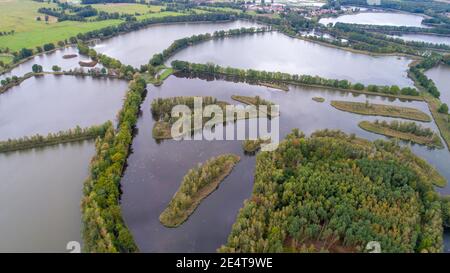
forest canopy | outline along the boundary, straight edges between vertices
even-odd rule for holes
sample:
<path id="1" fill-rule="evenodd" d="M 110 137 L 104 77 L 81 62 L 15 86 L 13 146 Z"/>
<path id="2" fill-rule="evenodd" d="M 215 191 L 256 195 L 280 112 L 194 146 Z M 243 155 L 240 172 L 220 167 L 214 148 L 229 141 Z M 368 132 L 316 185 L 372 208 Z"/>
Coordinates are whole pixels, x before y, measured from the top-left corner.
<path id="1" fill-rule="evenodd" d="M 439 252 L 443 250 L 442 226 L 443 222 L 440 200 L 432 185 L 434 180 L 445 180 L 429 165 L 417 157 L 408 148 L 401 148 L 393 142 L 379 141 L 371 142 L 348 135 L 338 131 L 318 131 L 308 138 L 295 129 L 279 146 L 275 152 L 261 152 L 257 157 L 253 194 L 240 211 L 227 242 L 219 251 L 226 252 L 365 252 L 368 241 L 380 242 L 382 252 Z"/>

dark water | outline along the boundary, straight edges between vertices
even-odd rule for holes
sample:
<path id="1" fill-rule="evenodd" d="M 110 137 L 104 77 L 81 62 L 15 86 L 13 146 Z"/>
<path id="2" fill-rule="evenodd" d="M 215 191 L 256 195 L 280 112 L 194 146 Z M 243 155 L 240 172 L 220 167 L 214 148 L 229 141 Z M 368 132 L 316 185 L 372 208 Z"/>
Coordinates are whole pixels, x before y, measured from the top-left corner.
<path id="1" fill-rule="evenodd" d="M 150 27 L 114 37 L 110 39 L 104 40 L 94 46 L 95 50 L 117 59 L 124 63 L 138 67 L 143 64 L 147 64 L 151 57 L 156 53 L 160 53 L 170 45 L 175 40 L 198 34 L 212 33 L 215 31 L 233 29 L 244 27 L 257 27 L 262 25 L 245 21 L 234 21 L 232 22 L 210 23 L 187 23 L 159 25 L 150 26 Z"/>
<path id="2" fill-rule="evenodd" d="M 0 252 L 65 252 L 67 242 L 72 241 L 81 242 L 80 229 L 81 222 L 80 203 L 82 192 L 82 184 L 88 175 L 88 164 L 94 153 L 94 143 L 90 141 L 67 144 L 5 154 L 0 152 Z"/>
<path id="3" fill-rule="evenodd" d="M 434 67 L 426 72 L 426 75 L 433 80 L 436 86 L 440 92 L 440 100 L 450 105 L 450 66 L 441 64 L 440 66 Z"/>
<path id="4" fill-rule="evenodd" d="M 36 56 L 32 59 L 25 62 L 12 69 L 10 72 L 0 75 L 0 80 L 7 77 L 16 76 L 22 76 L 27 73 L 32 72 L 32 65 L 37 64 L 42 65 L 44 71 L 52 71 L 52 66 L 57 65 L 64 70 L 68 71 L 68 70 L 80 67 L 78 63 L 80 61 L 90 61 L 89 57 L 78 55 L 78 51 L 76 47 L 66 47 L 68 48 L 59 49 L 55 51 L 50 53 L 46 53 Z M 67 54 L 77 54 L 77 57 L 68 59 L 64 59 L 63 56 Z M 100 67 L 99 63 L 96 67 Z M 83 68 L 87 70 L 89 68 Z"/>
<path id="5" fill-rule="evenodd" d="M 12 88 L 0 95 L 0 140 L 37 134 L 45 134 L 73 128 L 78 125 L 84 127 L 101 124 L 108 120 L 114 120 L 118 111 L 121 107 L 123 98 L 127 88 L 127 81 L 112 79 L 97 79 L 89 77 L 61 76 L 47 75 L 46 76 L 34 77 L 25 81 L 20 85 Z"/>
<path id="6" fill-rule="evenodd" d="M 397 35 L 391 37 L 398 38 L 408 41 L 415 41 L 431 43 L 438 44 L 443 44 L 450 45 L 450 37 L 448 36 L 429 35 L 423 34 L 402 34 L 401 36 L 397 36 Z"/>
<path id="7" fill-rule="evenodd" d="M 149 92 L 142 106 L 142 114 L 138 122 L 138 133 L 132 144 L 133 151 L 128 160 L 128 166 L 122 180 L 122 209 L 125 220 L 142 252 L 212 252 L 225 243 L 239 209 L 246 198 L 250 197 L 252 189 L 255 158 L 243 155 L 240 141 L 165 141 L 159 144 L 152 138 L 152 128 L 154 123 L 150 111 L 150 104 L 153 99 L 159 97 L 202 95 L 213 96 L 221 100 L 232 102 L 230 95 L 237 94 L 251 96 L 258 95 L 280 105 L 280 138 L 284 137 L 293 128 L 298 128 L 308 134 L 319 129 L 340 129 L 348 133 L 353 133 L 372 140 L 384 137 L 362 131 L 357 125 L 360 120 L 375 120 L 375 117 L 367 117 L 339 111 L 328 105 L 331 100 L 338 99 L 364 102 L 367 98 L 372 102 L 415 107 L 429 113 L 426 103 L 420 102 L 410 102 L 392 101 L 378 97 L 355 96 L 350 94 L 322 89 L 295 87 L 289 93 L 264 87 L 231 82 L 178 78 L 171 76 L 161 87 L 149 87 Z M 217 190 L 204 200 L 188 220 L 178 228 L 166 228 L 160 224 L 158 217 L 165 208 L 178 188 L 184 175 L 191 168 L 213 156 L 229 152 L 238 154 L 242 158 L 233 171 L 222 183 Z M 449 180 L 450 174 L 446 164 L 450 161 L 450 156 L 447 150 L 429 150 L 423 146 L 413 145 L 412 150 L 436 166 Z M 311 100 L 315 96 L 323 96 L 327 101 L 321 104 Z M 428 123 L 429 128 L 437 128 L 433 123 Z M 442 192 L 450 193 L 448 186 Z"/>
<path id="8" fill-rule="evenodd" d="M 400 86 L 411 86 L 412 82 L 407 76 L 408 65 L 412 60 L 404 57 L 386 56 L 372 56 L 341 50 L 298 39 L 292 38 L 280 33 L 274 32 L 261 34 L 231 37 L 224 39 L 208 41 L 183 50 L 171 58 L 168 63 L 173 60 L 183 60 L 198 63 L 204 63 L 211 62 L 223 66 L 228 66 L 240 68 L 271 71 L 278 71 L 297 74 L 317 75 L 328 78 L 345 79 L 366 84 L 374 84 L 389 85 L 396 84 Z"/>
<path id="9" fill-rule="evenodd" d="M 418 15 L 402 13 L 384 12 L 364 12 L 360 13 L 353 14 L 336 17 L 323 18 L 318 21 L 326 26 L 330 23 L 334 24 L 338 22 L 344 23 L 359 24 L 377 25 L 400 26 L 424 27 L 421 22 L 424 18 Z"/>

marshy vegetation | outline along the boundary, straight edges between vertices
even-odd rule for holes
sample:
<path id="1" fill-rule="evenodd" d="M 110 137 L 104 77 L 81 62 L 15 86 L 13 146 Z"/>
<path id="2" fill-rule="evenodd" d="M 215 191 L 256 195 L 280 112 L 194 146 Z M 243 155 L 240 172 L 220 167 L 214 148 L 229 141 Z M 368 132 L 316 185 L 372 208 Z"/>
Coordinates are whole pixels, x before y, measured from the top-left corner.
<path id="1" fill-rule="evenodd" d="M 420 144 L 425 145 L 436 148 L 444 148 L 444 147 L 440 138 L 439 135 L 434 132 L 429 128 L 425 128 L 418 124 L 414 122 L 404 122 L 392 121 L 389 123 L 385 121 L 381 121 L 376 120 L 375 122 L 363 121 L 359 123 L 359 127 L 367 131 L 403 140 L 409 141 Z"/>
<path id="2" fill-rule="evenodd" d="M 397 106 L 378 104 L 373 104 L 366 101 L 366 103 L 355 102 L 345 101 L 332 101 L 331 105 L 337 109 L 343 111 L 364 115 L 384 116 L 387 117 L 401 118 L 420 121 L 425 122 L 431 122 L 431 117 L 427 114 L 419 110 L 414 108 Z"/>

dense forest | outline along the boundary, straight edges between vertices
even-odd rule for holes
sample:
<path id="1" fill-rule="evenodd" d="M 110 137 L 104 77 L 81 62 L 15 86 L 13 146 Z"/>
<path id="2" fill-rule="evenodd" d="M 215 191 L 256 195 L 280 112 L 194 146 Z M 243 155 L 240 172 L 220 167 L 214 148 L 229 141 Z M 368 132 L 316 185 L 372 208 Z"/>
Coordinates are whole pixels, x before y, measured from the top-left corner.
<path id="1" fill-rule="evenodd" d="M 253 194 L 240 211 L 227 242 L 219 251 L 228 252 L 363 252 L 368 242 L 375 241 L 380 243 L 382 252 L 440 252 L 443 248 L 443 221 L 440 198 L 433 188 L 435 180 L 446 181 L 432 167 L 417 157 L 408 148 L 401 148 L 392 142 L 378 141 L 373 143 L 337 132 L 324 130 L 314 133 L 309 139 L 295 129 L 279 146 L 275 152 L 262 152 L 257 157 Z"/>
<path id="2" fill-rule="evenodd" d="M 162 224 L 168 227 L 177 227 L 187 220 L 187 219 L 194 211 L 201 201 L 214 191 L 225 178 L 232 170 L 234 166 L 240 160 L 239 156 L 231 154 L 224 154 L 210 159 L 194 168 L 189 170 L 187 174 L 184 177 L 179 189 L 175 194 L 165 210 L 161 214 L 159 218 Z"/>
<path id="3" fill-rule="evenodd" d="M 222 67 L 210 63 L 206 64 L 199 64 L 176 60 L 171 63 L 173 68 L 177 71 L 194 75 L 201 74 L 224 76 L 230 77 L 234 79 L 247 80 L 250 82 L 260 81 L 267 82 L 279 82 L 291 84 L 309 85 L 340 89 L 361 92 L 368 92 L 396 96 L 419 96 L 419 92 L 415 89 L 410 87 L 400 88 L 396 85 L 390 86 L 386 86 L 368 85 L 367 87 L 361 83 L 352 83 L 346 80 L 327 79 L 317 76 L 291 74 L 279 72 L 273 72 L 261 71 L 250 69 L 247 70 L 243 69 L 227 67 Z"/>
<path id="4" fill-rule="evenodd" d="M 120 194 L 120 179 L 125 166 L 126 160 L 129 153 L 129 147 L 132 141 L 132 133 L 135 126 L 140 108 L 145 92 L 146 84 L 139 74 L 135 74 L 134 78 L 129 84 L 129 88 L 126 94 L 123 106 L 118 116 L 118 128 L 116 131 L 111 125 L 107 130 L 104 137 L 96 141 L 96 154 L 91 162 L 90 169 L 90 175 L 84 185 L 84 196 L 82 200 L 82 220 L 83 224 L 82 231 L 84 245 L 83 245 L 85 252 L 134 252 L 138 250 L 130 232 L 126 226 L 121 215 L 121 210 L 119 202 Z"/>

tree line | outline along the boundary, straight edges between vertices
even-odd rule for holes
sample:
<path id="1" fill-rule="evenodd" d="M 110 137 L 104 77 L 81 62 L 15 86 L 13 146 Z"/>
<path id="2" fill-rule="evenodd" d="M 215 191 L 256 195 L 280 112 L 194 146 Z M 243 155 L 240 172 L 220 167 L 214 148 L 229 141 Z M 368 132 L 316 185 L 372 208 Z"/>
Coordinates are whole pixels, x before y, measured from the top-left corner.
<path id="1" fill-rule="evenodd" d="M 190 46 L 212 39 L 216 39 L 223 38 L 229 36 L 234 36 L 246 34 L 264 33 L 269 30 L 265 27 L 256 28 L 252 27 L 250 28 L 245 28 L 233 29 L 226 31 L 222 30 L 216 31 L 212 34 L 201 34 L 176 40 L 167 48 L 161 53 L 154 54 L 154 56 L 150 59 L 149 64 L 153 66 L 161 65 L 177 52 Z"/>
<path id="2" fill-rule="evenodd" d="M 119 78 L 123 78 L 128 80 L 132 80 L 134 73 L 138 71 L 132 66 L 123 64 L 118 60 L 114 58 L 108 56 L 104 54 L 98 53 L 94 49 L 89 47 L 82 42 L 78 42 L 77 46 L 78 50 L 81 55 L 89 56 L 92 60 L 97 61 L 101 64 L 108 69 L 108 74 L 115 76 Z M 106 74 L 106 71 L 102 71 L 101 74 Z"/>
<path id="3" fill-rule="evenodd" d="M 129 88 L 126 94 L 123 106 L 118 115 L 118 127 L 116 131 L 110 123 L 103 138 L 99 138 L 96 142 L 96 154 L 92 160 L 90 166 L 90 173 L 89 178 L 85 181 L 83 191 L 84 195 L 81 206 L 83 223 L 82 232 L 84 245 L 83 245 L 85 252 L 135 252 L 138 250 L 133 238 L 122 217 L 119 201 L 120 197 L 120 180 L 127 158 L 132 140 L 132 135 L 140 108 L 141 103 L 145 94 L 146 84 L 139 74 L 135 74 L 133 79 L 129 84 Z"/>
<path id="4" fill-rule="evenodd" d="M 409 71 L 424 89 L 434 97 L 439 99 L 440 93 L 435 84 L 433 80 L 427 77 L 424 72 L 440 63 L 443 59 L 443 56 L 439 54 L 434 53 L 422 59 L 419 63 L 415 65 L 410 67 Z"/>
<path id="5" fill-rule="evenodd" d="M 347 80 L 328 79 L 317 76 L 291 74 L 279 72 L 273 72 L 261 71 L 250 69 L 243 69 L 227 67 L 223 67 L 209 63 L 210 64 L 198 64 L 175 60 L 171 64 L 176 71 L 192 74 L 224 75 L 243 80 L 273 82 L 280 82 L 294 84 L 312 85 L 333 88 L 363 92 L 364 91 L 376 93 L 385 94 L 396 96 L 400 95 L 411 96 L 419 96 L 419 93 L 416 89 L 408 87 L 401 88 L 395 85 L 391 86 L 384 86 L 370 85 L 366 86 L 361 83 L 352 83 Z"/>
<path id="6" fill-rule="evenodd" d="M 226 244 L 219 249 L 220 252 L 330 252 L 338 251 L 359 252 L 367 251 L 365 247 L 369 241 L 379 241 L 383 252 L 441 252 L 443 248 L 443 222 L 440 198 L 433 188 L 429 165 L 414 155 L 410 150 L 401 148 L 393 142 L 377 141 L 373 143 L 338 132 L 325 130 L 314 133 L 309 139 L 295 129 L 278 147 L 274 152 L 263 152 L 258 154 L 256 162 L 255 179 L 252 196 L 244 204 L 238 215 Z M 439 179 L 446 180 L 434 171 Z"/>
<path id="7" fill-rule="evenodd" d="M 108 128 L 112 124 L 106 123 L 99 126 L 93 126 L 86 128 L 82 128 L 78 126 L 72 129 L 65 131 L 60 131 L 56 133 L 50 133 L 46 136 L 38 134 L 31 136 L 27 136 L 16 139 L 9 139 L 5 141 L 0 141 L 0 153 L 34 148 L 70 142 L 78 141 L 95 138 L 99 136 L 103 136 Z"/>

